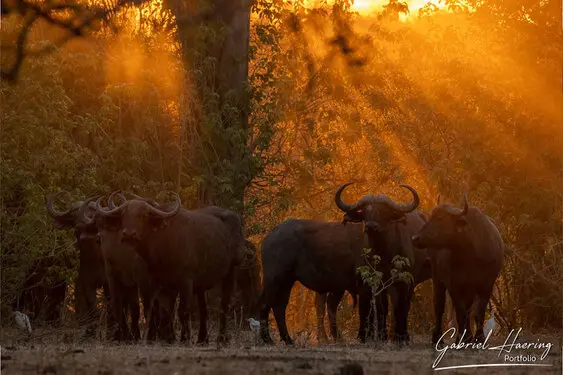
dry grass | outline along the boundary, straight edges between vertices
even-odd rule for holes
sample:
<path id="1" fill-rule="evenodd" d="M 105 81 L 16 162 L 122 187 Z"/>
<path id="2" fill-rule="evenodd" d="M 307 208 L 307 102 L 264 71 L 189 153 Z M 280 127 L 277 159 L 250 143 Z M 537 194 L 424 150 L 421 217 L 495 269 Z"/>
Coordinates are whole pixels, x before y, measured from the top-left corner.
<path id="1" fill-rule="evenodd" d="M 364 374 L 429 374 L 434 372 L 431 367 L 438 353 L 428 344 L 428 337 L 418 336 L 413 339 L 413 343 L 404 349 L 390 344 L 379 346 L 352 344 L 312 345 L 300 343 L 293 348 L 281 344 L 271 347 L 257 345 L 251 332 L 239 332 L 228 346 L 219 349 L 215 343 L 203 347 L 159 344 L 151 345 L 121 345 L 95 340 L 81 341 L 81 330 L 64 329 L 66 330 L 37 329 L 29 339 L 11 327 L 2 330 L 0 340 L 2 344 L 2 374 L 95 374 L 99 375 L 132 374 L 265 374 L 281 373 L 302 374 L 356 374 L 356 372 L 342 372 L 345 365 L 355 363 L 361 366 Z M 559 337 L 551 336 L 540 339 L 555 344 L 544 362 L 553 367 L 537 368 L 515 367 L 459 370 L 454 373 L 470 374 L 477 372 L 492 374 L 561 374 L 561 346 Z M 462 364 L 502 362 L 495 353 L 465 350 L 446 354 L 439 366 Z M 496 338 L 491 344 L 501 344 L 505 339 Z M 437 373 L 452 373 L 452 370 Z"/>

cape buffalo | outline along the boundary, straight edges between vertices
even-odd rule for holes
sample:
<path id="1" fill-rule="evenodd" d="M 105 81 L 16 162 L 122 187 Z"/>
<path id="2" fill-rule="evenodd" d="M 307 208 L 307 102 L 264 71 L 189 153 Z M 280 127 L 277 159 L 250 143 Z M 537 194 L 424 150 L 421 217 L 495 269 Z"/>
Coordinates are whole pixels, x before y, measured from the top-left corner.
<path id="1" fill-rule="evenodd" d="M 96 215 L 117 220 L 121 231 L 121 242 L 131 245 L 147 264 L 150 275 L 159 286 L 159 302 L 163 306 L 161 320 L 167 323 L 167 341 L 174 340 L 172 325 L 172 314 L 176 295 L 180 295 L 179 313 L 182 324 L 181 340 L 190 340 L 189 313 L 193 293 L 197 294 L 200 310 L 200 319 L 206 320 L 205 291 L 219 284 L 222 284 L 222 314 L 220 319 L 219 340 L 226 339 L 226 322 L 234 280 L 234 267 L 242 260 L 244 241 L 240 217 L 232 211 L 217 207 L 208 207 L 198 210 L 189 211 L 181 208 L 180 197 L 175 193 L 176 202 L 165 210 L 156 207 L 145 200 L 137 199 L 129 200 L 110 210 L 104 210 L 97 202 Z M 199 342 L 207 340 L 207 324 L 200 324 Z"/>
<path id="2" fill-rule="evenodd" d="M 84 216 L 79 213 L 80 209 L 85 202 L 81 201 L 73 203 L 69 209 L 63 212 L 57 211 L 53 206 L 53 200 L 63 192 L 60 192 L 55 195 L 48 196 L 46 200 L 47 213 L 55 220 L 55 224 L 58 229 L 74 229 L 76 241 L 75 245 L 79 252 L 79 265 L 78 274 L 75 285 L 76 310 L 80 320 L 87 322 L 88 326 L 86 333 L 90 336 L 94 331 L 93 322 L 97 321 L 96 294 L 98 288 L 103 288 L 106 301 L 109 299 L 109 286 L 107 280 L 102 256 L 96 235 L 98 229 L 84 220 Z M 86 208 L 88 210 L 93 210 L 93 206 L 89 203 Z M 111 320 L 113 314 L 108 314 L 108 319 Z"/>
<path id="3" fill-rule="evenodd" d="M 93 217 L 85 216 L 83 220 L 97 226 L 97 233 L 110 290 L 112 312 L 116 319 L 117 326 L 114 332 L 114 339 L 118 341 L 140 339 L 139 320 L 140 316 L 139 293 L 140 291 L 144 306 L 145 317 L 149 327 L 147 337 L 148 341 L 156 339 L 156 311 L 151 311 L 151 304 L 155 293 L 154 287 L 150 282 L 146 263 L 139 257 L 134 249 L 129 245 L 121 242 L 121 232 L 118 220 L 112 217 L 103 217 L 94 213 Z M 114 192 L 108 199 L 110 208 L 115 208 L 112 200 L 114 195 L 119 192 Z M 127 315 L 131 313 L 131 330 L 127 325 Z M 120 193 L 121 198 L 126 200 L 124 196 Z"/>
<path id="4" fill-rule="evenodd" d="M 298 281 L 308 288 L 320 293 L 334 293 L 334 312 L 343 294 L 347 289 L 352 295 L 360 295 L 360 301 L 367 296 L 362 291 L 363 287 L 356 272 L 357 267 L 363 260 L 363 248 L 368 246 L 362 228 L 358 226 L 344 226 L 339 222 L 326 222 L 310 220 L 289 219 L 275 227 L 266 237 L 262 244 L 263 289 L 260 314 L 262 339 L 267 343 L 273 342 L 269 333 L 268 318 L 272 308 L 282 340 L 287 344 L 293 343 L 287 331 L 285 312 L 293 284 Z M 359 338 L 365 341 L 367 315 L 360 311 L 360 321 Z M 330 326 L 336 336 L 336 322 Z"/>
<path id="5" fill-rule="evenodd" d="M 372 253 L 381 257 L 378 271 L 382 272 L 384 282 L 391 278 L 392 261 L 395 256 L 401 256 L 408 259 L 410 266 L 406 269 L 414 274 L 417 267 L 417 255 L 412 244 L 411 238 L 426 222 L 421 212 L 415 211 L 419 204 L 419 198 L 417 193 L 411 186 L 401 185 L 412 193 L 414 199 L 409 203 L 404 205 L 396 203 L 386 195 L 366 195 L 354 204 L 347 204 L 342 200 L 341 195 L 344 189 L 352 183 L 348 183 L 341 186 L 336 192 L 335 201 L 339 209 L 345 212 L 344 222 L 363 222 L 364 231 L 367 235 Z M 392 296 L 395 320 L 395 332 L 394 341 L 401 343 L 408 343 L 410 339 L 408 332 L 408 316 L 414 283 L 394 282 L 389 289 Z M 387 333 L 386 320 L 388 309 L 388 303 L 387 290 L 383 289 L 376 297 L 378 338 L 383 341 L 387 340 Z M 365 304 L 370 302 L 365 300 L 360 300 L 360 310 L 371 310 Z"/>
<path id="6" fill-rule="evenodd" d="M 464 208 L 461 210 L 448 204 L 438 204 L 434 209 L 428 222 L 412 239 L 416 246 L 428 248 L 432 260 L 433 272 L 435 321 L 435 326 L 432 336 L 432 343 L 437 343 L 442 335 L 442 319 L 445 303 L 445 292 L 448 291 L 454 305 L 458 327 L 458 341 L 463 336 L 462 329 L 468 333 L 467 339 L 472 340 L 469 318 L 469 313 L 474 300 L 477 300 L 475 319 L 477 330 L 474 338 L 479 341 L 484 340 L 483 325 L 486 307 L 489 301 L 494 285 L 503 265 L 504 245 L 500 233 L 491 219 L 476 207 L 469 205 L 465 194 L 464 196 Z"/>

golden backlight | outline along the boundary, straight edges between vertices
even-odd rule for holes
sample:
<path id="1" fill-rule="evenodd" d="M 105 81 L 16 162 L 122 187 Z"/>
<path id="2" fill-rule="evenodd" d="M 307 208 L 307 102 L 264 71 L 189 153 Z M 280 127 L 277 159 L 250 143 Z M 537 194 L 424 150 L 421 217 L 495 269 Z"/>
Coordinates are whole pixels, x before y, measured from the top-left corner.
<path id="1" fill-rule="evenodd" d="M 355 0 L 352 5 L 352 9 L 362 15 L 369 15 L 382 10 L 385 5 L 390 2 L 387 0 Z M 403 0 L 408 6 L 410 14 L 400 14 L 400 20 L 404 21 L 411 17 L 416 15 L 420 9 L 430 2 L 438 8 L 445 8 L 445 3 L 437 0 L 433 1 L 427 0 Z M 307 0 L 304 4 L 308 7 L 320 3 L 316 0 Z M 329 6 L 335 1 L 328 1 Z"/>

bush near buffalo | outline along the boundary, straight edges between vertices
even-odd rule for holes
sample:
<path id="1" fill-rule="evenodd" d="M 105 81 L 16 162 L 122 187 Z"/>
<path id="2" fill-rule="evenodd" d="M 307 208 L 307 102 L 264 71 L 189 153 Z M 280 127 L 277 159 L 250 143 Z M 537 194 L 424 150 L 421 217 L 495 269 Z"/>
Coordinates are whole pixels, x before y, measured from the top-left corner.
<path id="1" fill-rule="evenodd" d="M 123 8 L 114 18 L 119 34 L 104 24 L 86 40 L 76 39 L 47 55 L 25 60 L 17 84 L 1 86 L 1 259 L 2 317 L 6 317 L 37 260 L 54 259 L 39 284 L 48 286 L 61 279 L 74 283 L 77 258 L 72 234 L 55 230 L 44 209 L 44 195 L 65 189 L 65 203 L 121 188 L 155 198 L 161 190 L 176 190 L 187 209 L 213 203 L 232 208 L 244 215 L 246 234 L 256 244 L 277 224 L 290 217 L 337 221 L 340 215 L 332 200 L 335 189 L 346 181 L 358 181 L 349 190 L 350 201 L 368 192 L 388 194 L 397 200 L 407 199 L 397 185 L 407 183 L 419 191 L 422 209 L 428 213 L 435 204 L 437 195 L 459 206 L 466 191 L 471 201 L 495 220 L 507 245 L 504 268 L 492 296 L 500 327 L 523 327 L 530 332 L 561 329 L 563 271 L 561 149 L 561 29 L 554 0 L 530 5 L 523 12 L 517 1 L 446 2 L 447 11 L 427 6 L 403 23 L 401 8 L 389 7 L 380 15 L 355 14 L 347 1 L 309 11 L 304 5 L 259 0 L 254 3 L 250 29 L 249 76 L 245 102 L 218 100 L 212 69 L 215 59 L 205 48 L 222 37 L 215 29 L 200 27 L 196 38 L 186 29 L 177 30 L 173 11 L 151 3 Z M 286 315 L 291 334 L 315 332 L 314 293 L 296 285 Z M 416 288 L 409 319 L 413 332 L 429 334 L 432 319 L 431 286 L 428 282 Z M 347 296 L 337 314 L 343 332 L 354 338 L 358 319 Z M 29 46 L 43 45 L 59 35 L 47 25 L 39 23 L 29 36 Z M 21 26 L 18 17 L 5 20 L 7 30 Z M 245 127 L 236 122 L 246 110 L 249 118 Z M 177 35 L 197 41 L 190 45 L 178 43 Z M 72 308 L 72 287 L 68 290 L 66 310 Z"/>

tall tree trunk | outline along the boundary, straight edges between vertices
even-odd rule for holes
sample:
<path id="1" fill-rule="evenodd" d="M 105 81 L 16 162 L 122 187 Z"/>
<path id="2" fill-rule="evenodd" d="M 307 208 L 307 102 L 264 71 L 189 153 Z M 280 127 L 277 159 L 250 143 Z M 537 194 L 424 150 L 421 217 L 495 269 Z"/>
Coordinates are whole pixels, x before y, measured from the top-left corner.
<path id="1" fill-rule="evenodd" d="M 167 5 L 175 15 L 178 29 L 178 37 L 182 47 L 184 64 L 187 71 L 184 89 L 187 94 L 186 110 L 182 111 L 192 118 L 183 124 L 195 124 L 192 130 L 196 134 L 188 139 L 183 148 L 190 148 L 189 171 L 203 177 L 199 187 L 200 205 L 216 204 L 242 211 L 244 190 L 249 181 L 248 173 L 244 173 L 247 149 L 246 144 L 246 133 L 248 126 L 248 103 L 247 92 L 248 66 L 248 55 L 250 32 L 250 0 L 168 0 Z"/>

